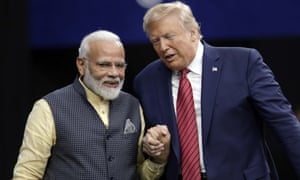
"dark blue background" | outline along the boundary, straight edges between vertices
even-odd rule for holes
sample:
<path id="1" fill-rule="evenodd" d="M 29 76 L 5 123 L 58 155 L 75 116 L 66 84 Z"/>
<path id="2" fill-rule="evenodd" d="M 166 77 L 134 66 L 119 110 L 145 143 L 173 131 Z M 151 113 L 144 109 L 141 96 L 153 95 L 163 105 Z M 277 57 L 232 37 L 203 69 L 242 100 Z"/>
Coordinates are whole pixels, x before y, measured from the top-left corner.
<path id="1" fill-rule="evenodd" d="M 120 35 L 120 36 L 125 43 L 143 43 L 148 42 L 142 28 L 142 18 L 147 9 L 139 5 L 136 0 L 30 0 L 29 14 L 30 25 L 29 29 L 30 37 L 30 43 L 32 47 L 65 47 L 77 45 L 83 36 L 88 33 L 97 29 L 105 29 L 113 31 Z M 186 0 L 185 2 L 190 5 L 198 21 L 201 25 L 203 34 L 206 39 L 237 39 L 275 37 L 300 36 L 300 0 L 250 0 L 246 1 L 240 0 Z"/>

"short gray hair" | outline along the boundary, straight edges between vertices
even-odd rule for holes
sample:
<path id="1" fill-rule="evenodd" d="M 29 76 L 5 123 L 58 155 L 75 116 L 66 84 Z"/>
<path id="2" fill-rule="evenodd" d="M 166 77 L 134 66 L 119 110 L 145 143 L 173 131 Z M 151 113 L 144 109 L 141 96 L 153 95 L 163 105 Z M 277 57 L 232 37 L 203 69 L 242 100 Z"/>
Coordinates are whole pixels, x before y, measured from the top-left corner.
<path id="1" fill-rule="evenodd" d="M 79 53 L 78 57 L 81 58 L 87 58 L 87 54 L 88 54 L 90 49 L 89 44 L 94 41 L 101 40 L 109 40 L 118 42 L 123 49 L 123 45 L 121 41 L 119 36 L 116 34 L 112 32 L 105 30 L 98 30 L 86 35 L 82 40 L 79 49 L 78 48 Z"/>

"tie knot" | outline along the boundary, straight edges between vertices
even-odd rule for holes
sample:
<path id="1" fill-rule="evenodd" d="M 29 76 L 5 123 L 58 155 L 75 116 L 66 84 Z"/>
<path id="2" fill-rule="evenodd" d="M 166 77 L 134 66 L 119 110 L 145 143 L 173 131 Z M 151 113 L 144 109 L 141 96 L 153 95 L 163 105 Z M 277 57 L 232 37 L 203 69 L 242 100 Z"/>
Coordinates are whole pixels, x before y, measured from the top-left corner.
<path id="1" fill-rule="evenodd" d="M 187 74 L 188 74 L 190 70 L 187 68 L 183 68 L 185 69 L 181 70 L 181 75 L 184 79 L 185 78 Z"/>

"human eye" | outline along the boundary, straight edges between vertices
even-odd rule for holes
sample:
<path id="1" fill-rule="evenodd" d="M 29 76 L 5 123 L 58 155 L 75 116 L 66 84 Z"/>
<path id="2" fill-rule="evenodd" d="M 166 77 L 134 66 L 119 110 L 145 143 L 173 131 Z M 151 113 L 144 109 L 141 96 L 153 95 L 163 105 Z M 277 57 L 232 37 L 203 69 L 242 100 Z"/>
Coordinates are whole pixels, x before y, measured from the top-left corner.
<path id="1" fill-rule="evenodd" d="M 151 43 L 154 45 L 158 44 L 159 42 L 159 38 L 153 38 L 155 39 L 151 39 Z"/>
<path id="2" fill-rule="evenodd" d="M 95 64 L 101 68 L 108 68 L 112 66 L 113 65 L 109 62 L 98 62 Z"/>
<path id="3" fill-rule="evenodd" d="M 122 69 L 126 67 L 127 64 L 124 62 L 118 62 L 120 63 L 116 63 L 115 65 L 118 69 Z"/>
<path id="4" fill-rule="evenodd" d="M 170 40 L 174 39 L 175 35 L 173 34 L 167 34 L 166 33 L 165 38 Z"/>

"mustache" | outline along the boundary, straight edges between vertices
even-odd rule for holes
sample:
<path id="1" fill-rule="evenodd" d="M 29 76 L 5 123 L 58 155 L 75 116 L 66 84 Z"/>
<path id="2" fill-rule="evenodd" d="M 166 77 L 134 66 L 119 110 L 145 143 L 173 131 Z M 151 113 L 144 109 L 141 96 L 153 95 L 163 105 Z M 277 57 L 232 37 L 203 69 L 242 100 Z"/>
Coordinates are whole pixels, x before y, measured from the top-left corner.
<path id="1" fill-rule="evenodd" d="M 119 84 L 121 81 L 122 80 L 118 77 L 103 77 L 101 80 L 102 82 L 107 81 L 117 81 Z"/>

